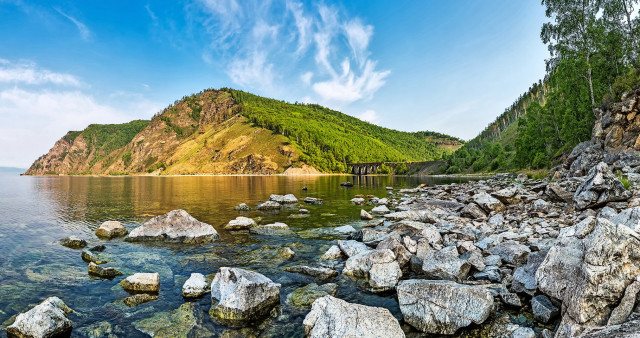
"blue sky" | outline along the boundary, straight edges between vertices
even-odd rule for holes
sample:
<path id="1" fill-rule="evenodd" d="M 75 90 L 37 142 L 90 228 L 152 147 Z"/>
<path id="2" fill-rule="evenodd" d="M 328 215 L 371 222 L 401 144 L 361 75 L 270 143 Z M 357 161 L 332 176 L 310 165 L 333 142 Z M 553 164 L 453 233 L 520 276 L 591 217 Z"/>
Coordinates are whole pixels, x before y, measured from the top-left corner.
<path id="1" fill-rule="evenodd" d="M 208 0 L 169 1 L 40 1 L 0 0 L 0 145 L 0 166 L 26 167 L 69 130 L 80 130 L 92 123 L 119 123 L 151 116 L 175 100 L 206 88 L 234 87 L 265 96 L 292 101 L 318 103 L 386 127 L 407 131 L 434 130 L 466 139 L 471 139 L 544 74 L 544 62 L 547 52 L 539 37 L 540 27 L 546 20 L 540 1 L 493 0 L 489 1 L 356 1 L 336 2 Z"/>

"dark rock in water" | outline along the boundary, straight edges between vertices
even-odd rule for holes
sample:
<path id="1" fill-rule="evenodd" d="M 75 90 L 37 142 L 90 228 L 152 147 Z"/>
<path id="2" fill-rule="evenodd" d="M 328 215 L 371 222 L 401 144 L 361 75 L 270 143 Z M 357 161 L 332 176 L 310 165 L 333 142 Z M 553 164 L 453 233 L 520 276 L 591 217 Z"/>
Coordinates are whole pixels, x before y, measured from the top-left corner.
<path id="1" fill-rule="evenodd" d="M 74 249 L 80 249 L 85 248 L 87 244 L 86 240 L 78 238 L 79 237 L 73 236 L 69 236 L 69 237 L 61 239 L 60 244 L 66 247 Z"/>
<path id="2" fill-rule="evenodd" d="M 112 279 L 123 274 L 115 268 L 111 267 L 104 268 L 92 262 L 90 263 L 89 264 L 88 269 L 89 275 L 97 276 L 103 278 L 108 279 Z"/>
<path id="3" fill-rule="evenodd" d="M 426 333 L 452 335 L 459 329 L 473 324 L 481 324 L 490 316 L 493 305 L 494 299 L 488 290 L 481 286 L 470 286 L 448 281 L 424 280 L 406 280 L 400 282 L 397 288 L 399 305 L 405 322 Z"/>
<path id="4" fill-rule="evenodd" d="M 159 278 L 159 273 L 137 273 L 130 276 L 121 281 L 120 284 L 123 288 L 128 291 L 139 292 L 158 292 L 160 287 Z"/>
<path id="5" fill-rule="evenodd" d="M 95 232 L 96 236 L 106 239 L 109 239 L 118 237 L 122 237 L 127 235 L 128 231 L 120 222 L 116 221 L 107 221 L 102 223 L 100 227 Z"/>
<path id="6" fill-rule="evenodd" d="M 350 303 L 340 299 L 329 296 L 325 296 L 314 301 L 312 308 L 305 318 L 303 324 L 306 336 L 310 338 L 341 337 L 374 337 L 397 338 L 405 336 L 398 322 L 388 310 L 383 308 Z"/>
<path id="7" fill-rule="evenodd" d="M 285 271 L 289 272 L 305 274 L 313 277 L 317 277 L 323 279 L 328 279 L 334 277 L 338 275 L 337 271 L 333 269 L 325 267 L 314 267 L 303 265 L 298 265 L 294 266 L 286 267 Z"/>
<path id="8" fill-rule="evenodd" d="M 559 309 L 553 305 L 551 301 L 547 296 L 543 295 L 539 295 L 531 299 L 531 305 L 534 317 L 536 320 L 542 323 L 547 324 L 559 314 Z"/>
<path id="9" fill-rule="evenodd" d="M 130 242 L 145 241 L 160 241 L 190 243 L 205 243 L 217 240 L 219 236 L 215 229 L 210 225 L 199 221 L 188 214 L 185 210 L 174 210 L 164 215 L 155 217 L 145 223 L 141 226 L 131 231 L 125 240 Z"/>
<path id="10" fill-rule="evenodd" d="M 339 185 L 346 187 L 352 187 L 355 185 L 351 182 L 347 181 L 348 182 L 343 182 Z"/>
<path id="11" fill-rule="evenodd" d="M 88 250 L 92 252 L 102 252 L 107 249 L 105 245 L 97 245 L 95 246 L 88 249 Z"/>
<path id="12" fill-rule="evenodd" d="M 214 301 L 209 314 L 226 326 L 239 327 L 248 325 L 267 316 L 273 307 L 279 304 L 280 300 L 280 284 L 276 284 L 270 279 L 259 273 L 242 269 L 235 268 L 221 267 L 217 273 L 211 285 L 211 294 Z"/>
<path id="13" fill-rule="evenodd" d="M 128 297 L 123 300 L 123 302 L 126 306 L 131 307 L 135 306 L 154 300 L 158 299 L 158 295 L 156 294 L 139 293 Z"/>
<path id="14" fill-rule="evenodd" d="M 13 324 L 7 327 L 7 335 L 10 337 L 51 337 L 67 335 L 72 331 L 73 324 L 68 318 L 67 314 L 73 311 L 66 306 L 64 302 L 57 297 L 51 297 L 26 312 L 18 314 Z"/>
<path id="15" fill-rule="evenodd" d="M 306 186 L 302 188 L 303 191 L 307 191 L 308 189 Z"/>
<path id="16" fill-rule="evenodd" d="M 316 299 L 329 295 L 331 296 L 335 296 L 338 288 L 337 284 L 331 283 L 324 284 L 320 286 L 314 283 L 298 288 L 287 296 L 287 302 L 292 305 L 302 307 L 310 307 Z"/>
<path id="17" fill-rule="evenodd" d="M 573 199 L 578 209 L 580 210 L 602 206 L 609 202 L 616 201 L 622 201 L 627 200 L 632 196 L 631 192 L 626 190 L 622 184 L 611 171 L 605 163 L 601 162 L 591 169 L 584 182 L 579 186 L 574 195 Z"/>

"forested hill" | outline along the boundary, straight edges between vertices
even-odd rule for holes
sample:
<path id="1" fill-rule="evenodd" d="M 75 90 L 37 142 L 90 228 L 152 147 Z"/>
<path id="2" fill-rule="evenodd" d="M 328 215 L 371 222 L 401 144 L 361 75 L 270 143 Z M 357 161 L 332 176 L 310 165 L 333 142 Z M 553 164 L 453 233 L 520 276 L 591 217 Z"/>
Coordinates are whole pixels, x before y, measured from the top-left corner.
<path id="1" fill-rule="evenodd" d="M 549 46 L 550 56 L 546 61 L 547 73 L 544 80 L 535 85 L 481 134 L 449 157 L 450 165 L 445 171 L 449 173 L 504 171 L 549 168 L 561 162 L 577 144 L 590 139 L 594 123 L 600 116 L 600 108 L 620 99 L 621 93 L 640 86 L 640 73 L 638 56 L 640 52 L 640 20 L 633 19 L 633 8 L 637 8 L 638 0 L 567 1 L 561 0 L 542 0 L 549 21 L 541 27 L 541 40 Z"/>
<path id="2" fill-rule="evenodd" d="M 273 174 L 296 168 L 305 172 L 346 172 L 348 162 L 394 162 L 436 160 L 459 148 L 463 141 L 449 136 L 429 131 L 410 133 L 383 128 L 314 104 L 295 104 L 264 98 L 245 92 L 225 88 L 220 90 L 208 89 L 196 94 L 184 97 L 157 114 L 149 121 L 137 121 L 116 125 L 91 125 L 82 131 L 71 131 L 60 139 L 49 152 L 36 160 L 26 173 L 33 175 L 56 174 L 132 174 L 143 173 L 166 174 Z"/>

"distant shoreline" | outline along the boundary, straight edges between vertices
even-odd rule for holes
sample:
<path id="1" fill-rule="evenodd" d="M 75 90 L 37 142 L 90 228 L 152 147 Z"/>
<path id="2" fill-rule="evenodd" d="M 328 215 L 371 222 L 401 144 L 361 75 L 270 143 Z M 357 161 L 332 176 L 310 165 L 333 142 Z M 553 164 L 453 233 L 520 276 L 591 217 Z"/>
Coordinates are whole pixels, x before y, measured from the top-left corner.
<path id="1" fill-rule="evenodd" d="M 496 174 L 449 174 L 427 175 L 384 175 L 380 174 L 358 175 L 343 173 L 327 173 L 305 174 L 298 174 L 294 175 L 288 174 L 205 174 L 183 175 L 150 175 L 146 174 L 116 175 L 104 175 L 100 174 L 82 175 L 70 175 L 66 174 L 52 175 L 28 175 L 20 173 L 20 176 L 33 177 L 110 177 L 114 178 L 131 177 L 288 177 L 321 176 L 346 176 L 369 177 L 423 177 L 446 178 L 473 178 L 490 177 Z"/>

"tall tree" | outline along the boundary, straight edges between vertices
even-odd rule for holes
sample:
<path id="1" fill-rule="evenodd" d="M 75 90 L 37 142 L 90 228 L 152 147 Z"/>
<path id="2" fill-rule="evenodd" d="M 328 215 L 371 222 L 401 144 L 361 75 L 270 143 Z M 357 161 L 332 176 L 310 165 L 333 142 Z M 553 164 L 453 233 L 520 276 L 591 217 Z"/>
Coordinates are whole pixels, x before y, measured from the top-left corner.
<path id="1" fill-rule="evenodd" d="M 553 22 L 548 22 L 542 25 L 541 38 L 544 43 L 548 45 L 551 57 L 547 62 L 548 71 L 552 71 L 560 60 L 578 56 L 585 62 L 585 72 L 584 77 L 588 83 L 592 112 L 596 114 L 595 108 L 596 104 L 594 91 L 593 78 L 592 56 L 597 52 L 596 47 L 599 36 L 597 27 L 599 23 L 598 15 L 602 5 L 602 0 L 542 0 L 542 4 L 546 6 L 546 16 L 552 18 Z"/>

